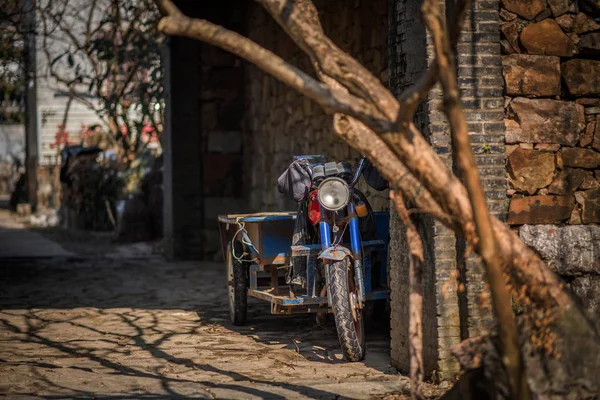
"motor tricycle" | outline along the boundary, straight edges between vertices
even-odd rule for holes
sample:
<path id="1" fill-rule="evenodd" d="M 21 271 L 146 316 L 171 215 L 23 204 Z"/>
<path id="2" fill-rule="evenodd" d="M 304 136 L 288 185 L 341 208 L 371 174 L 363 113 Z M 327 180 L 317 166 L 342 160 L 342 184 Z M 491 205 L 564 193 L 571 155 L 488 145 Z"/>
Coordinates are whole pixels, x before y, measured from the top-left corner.
<path id="1" fill-rule="evenodd" d="M 310 163 L 310 177 L 305 207 L 296 212 L 219 215 L 221 239 L 226 269 L 231 323 L 238 325 L 246 323 L 248 296 L 269 301 L 272 314 L 314 313 L 321 317 L 332 314 L 344 356 L 348 361 L 359 361 L 365 356 L 365 317 L 374 301 L 388 299 L 390 291 L 387 286 L 387 253 L 389 238 L 389 212 L 372 212 L 365 197 L 355 187 L 361 176 L 366 162 L 364 156 L 353 170 L 349 163 L 321 162 L 324 156 L 297 156 L 296 160 Z M 298 223 L 306 220 L 310 233 L 307 240 L 299 241 Z"/>

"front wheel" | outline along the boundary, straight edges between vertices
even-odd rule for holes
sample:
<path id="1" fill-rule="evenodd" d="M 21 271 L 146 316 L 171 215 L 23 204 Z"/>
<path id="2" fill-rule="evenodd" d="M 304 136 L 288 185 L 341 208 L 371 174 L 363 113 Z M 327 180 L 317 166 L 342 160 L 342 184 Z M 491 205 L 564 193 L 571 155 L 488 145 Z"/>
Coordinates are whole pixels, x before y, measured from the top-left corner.
<path id="1" fill-rule="evenodd" d="M 362 310 L 359 305 L 358 288 L 355 284 L 351 259 L 347 257 L 342 261 L 332 263 L 329 267 L 329 287 L 334 317 L 338 336 L 345 358 L 349 361 L 359 361 L 364 358 L 365 350 L 364 320 Z"/>
<path id="2" fill-rule="evenodd" d="M 233 255 L 233 249 L 230 242 L 227 248 L 226 262 L 227 284 L 229 302 L 230 320 L 235 325 L 242 325 L 246 322 L 247 314 L 247 300 L 248 278 L 245 264 L 241 261 L 235 259 Z M 242 254 L 241 249 L 236 249 L 236 254 Z"/>

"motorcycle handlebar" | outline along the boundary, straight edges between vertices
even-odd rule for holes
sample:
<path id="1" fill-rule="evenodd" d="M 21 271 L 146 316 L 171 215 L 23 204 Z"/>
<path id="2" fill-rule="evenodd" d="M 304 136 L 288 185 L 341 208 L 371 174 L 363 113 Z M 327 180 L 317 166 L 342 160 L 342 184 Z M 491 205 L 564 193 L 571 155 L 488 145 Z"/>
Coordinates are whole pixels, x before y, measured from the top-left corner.
<path id="1" fill-rule="evenodd" d="M 366 158 L 365 156 L 362 156 L 356 169 L 355 174 L 350 184 L 350 187 L 354 187 L 358 182 L 365 166 Z"/>

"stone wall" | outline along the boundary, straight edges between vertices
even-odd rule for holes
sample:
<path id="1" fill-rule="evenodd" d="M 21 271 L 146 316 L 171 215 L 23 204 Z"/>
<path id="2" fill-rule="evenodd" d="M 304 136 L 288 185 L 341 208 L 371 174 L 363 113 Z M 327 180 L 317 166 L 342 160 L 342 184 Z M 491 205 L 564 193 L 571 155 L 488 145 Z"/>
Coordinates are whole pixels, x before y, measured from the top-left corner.
<path id="1" fill-rule="evenodd" d="M 277 178 L 291 162 L 293 155 L 310 154 L 325 154 L 329 160 L 344 161 L 358 161 L 359 155 L 334 134 L 332 127 L 332 117 L 325 114 L 318 105 L 253 66 L 248 66 L 246 74 L 246 113 L 244 142 L 245 178 L 251 208 L 256 211 L 295 209 L 295 205 L 277 191 Z M 387 61 L 387 0 L 357 0 L 350 2 L 342 0 L 315 1 L 326 34 L 338 45 L 357 59 L 386 84 L 388 80 Z M 249 37 L 306 72 L 313 74 L 313 69 L 307 57 L 260 6 L 252 3 L 247 15 Z M 375 210 L 388 209 L 387 192 L 376 192 L 361 182 L 359 188 L 365 192 Z"/>
<path id="2" fill-rule="evenodd" d="M 600 295 L 600 250 L 589 241 L 598 241 L 598 227 L 590 224 L 600 223 L 600 91 L 600 24 L 585 13 L 590 14 L 589 2 L 569 0 L 541 0 L 529 1 L 505 0 L 500 15 L 502 19 L 503 72 L 506 85 L 505 97 L 507 158 L 510 204 L 508 223 L 519 230 L 521 238 L 539 252 L 582 296 L 586 305 L 598 310 L 597 299 Z M 556 249 L 549 252 L 549 246 Z"/>

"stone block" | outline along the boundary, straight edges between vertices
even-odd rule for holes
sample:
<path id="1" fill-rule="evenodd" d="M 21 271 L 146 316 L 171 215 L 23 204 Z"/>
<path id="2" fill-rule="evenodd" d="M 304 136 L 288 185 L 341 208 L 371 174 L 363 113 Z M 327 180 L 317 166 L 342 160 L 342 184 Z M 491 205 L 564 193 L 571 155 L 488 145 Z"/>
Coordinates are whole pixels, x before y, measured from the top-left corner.
<path id="1" fill-rule="evenodd" d="M 600 32 L 591 32 L 593 33 L 588 33 L 580 36 L 580 39 L 577 45 L 579 50 L 582 55 L 591 56 L 596 56 L 600 55 Z"/>
<path id="2" fill-rule="evenodd" d="M 539 143 L 535 145 L 535 149 L 538 150 L 544 151 L 555 152 L 559 150 L 561 146 L 558 144 L 551 144 Z"/>
<path id="3" fill-rule="evenodd" d="M 517 18 L 517 15 L 511 12 L 510 12 L 503 8 L 501 8 L 500 13 L 500 18 L 505 21 L 512 21 Z"/>
<path id="4" fill-rule="evenodd" d="M 551 55 L 565 57 L 570 57 L 578 53 L 577 47 L 573 42 L 562 30 L 556 21 L 552 19 L 547 19 L 537 23 L 531 24 L 525 27 L 521 33 L 521 42 L 529 54 L 546 55 Z"/>
<path id="5" fill-rule="evenodd" d="M 588 115 L 593 116 L 599 114 L 600 114 L 600 107 L 586 107 L 585 109 L 585 113 L 586 117 Z"/>
<path id="6" fill-rule="evenodd" d="M 571 14 L 566 14 L 568 15 L 563 15 L 557 18 L 556 19 L 557 22 L 562 29 L 566 32 L 570 32 L 574 30 L 575 18 L 575 16 Z"/>
<path id="7" fill-rule="evenodd" d="M 573 26 L 575 33 L 580 34 L 600 29 L 600 25 L 595 21 L 587 16 L 586 14 L 581 12 L 575 16 Z"/>
<path id="8" fill-rule="evenodd" d="M 532 197 L 512 198 L 510 203 L 507 223 L 511 225 L 534 224 L 544 224 L 559 223 L 569 219 L 575 203 L 573 196 L 530 196 Z"/>
<path id="9" fill-rule="evenodd" d="M 559 174 L 552 182 L 548 189 L 550 194 L 565 195 L 573 195 L 575 192 L 589 175 L 590 177 L 592 172 L 576 168 L 566 168 L 559 173 Z"/>
<path id="10" fill-rule="evenodd" d="M 571 225 L 580 225 L 582 224 L 581 211 L 578 204 L 577 206 L 577 203 L 573 209 L 571 216 L 568 223 Z"/>
<path id="11" fill-rule="evenodd" d="M 552 15 L 552 12 L 550 8 L 546 8 L 546 9 L 536 16 L 534 19 L 535 22 L 539 22 L 548 18 Z"/>
<path id="12" fill-rule="evenodd" d="M 511 181 L 515 188 L 526 192 L 533 195 L 537 190 L 550 184 L 553 178 L 555 169 L 555 160 L 554 153 L 518 148 L 508 156 L 508 164 Z"/>
<path id="13" fill-rule="evenodd" d="M 599 114 L 596 118 L 596 122 L 595 127 L 593 139 L 591 145 L 592 143 L 592 148 L 593 148 L 598 151 L 600 151 L 600 116 Z"/>
<path id="14" fill-rule="evenodd" d="M 582 222 L 585 224 L 589 224 L 600 223 L 600 189 L 594 189 L 592 190 L 588 190 L 583 192 L 582 217 Z"/>
<path id="15" fill-rule="evenodd" d="M 600 315 L 600 275 L 590 275 L 575 278 L 570 284 L 571 288 L 581 301 L 584 308 L 592 315 Z M 600 257 L 597 261 L 597 270 L 600 270 Z"/>
<path id="16" fill-rule="evenodd" d="M 504 0 L 503 3 L 504 7 L 509 11 L 518 15 L 523 18 L 530 20 L 534 18 L 539 14 L 546 9 L 547 5 L 545 0 Z"/>
<path id="17" fill-rule="evenodd" d="M 548 3 L 554 17 L 558 17 L 568 12 L 569 10 L 572 6 L 574 2 L 574 0 L 548 0 Z"/>
<path id="18" fill-rule="evenodd" d="M 505 140 L 507 144 L 522 143 L 528 143 L 532 142 L 532 140 L 530 132 L 523 131 L 523 130 L 517 121 L 510 119 L 504 119 L 505 133 Z"/>
<path id="19" fill-rule="evenodd" d="M 600 166 L 600 153 L 590 149 L 586 149 L 573 147 L 565 147 L 561 150 L 563 166 L 567 167 L 571 167 L 592 169 Z"/>
<path id="20" fill-rule="evenodd" d="M 516 115 L 522 129 L 530 134 L 534 143 L 545 143 L 567 145 L 573 146 L 578 142 L 582 131 L 585 127 L 585 122 L 584 107 L 576 103 L 544 99 L 528 99 L 520 97 L 513 99 L 509 106 Z"/>
<path id="21" fill-rule="evenodd" d="M 595 106 L 600 104 L 600 98 L 579 98 L 574 101 L 578 104 L 580 104 L 586 106 Z"/>
<path id="22" fill-rule="evenodd" d="M 600 182 L 596 179 L 591 171 L 586 171 L 590 174 L 586 176 L 586 177 L 582 183 L 579 188 L 583 190 L 585 190 L 596 189 L 600 187 Z"/>
<path id="23" fill-rule="evenodd" d="M 511 54 L 515 53 L 515 50 L 506 39 L 502 39 L 501 38 L 500 43 L 502 50 L 502 54 Z"/>
<path id="24" fill-rule="evenodd" d="M 570 33 L 567 34 L 567 35 L 576 46 L 578 44 L 580 39 L 578 35 L 576 33 L 572 32 Z"/>
<path id="25" fill-rule="evenodd" d="M 587 96 L 600 94 L 600 61 L 581 59 L 573 59 L 562 64 L 561 70 L 563 79 L 570 94 L 577 96 Z"/>
<path id="26" fill-rule="evenodd" d="M 591 144 L 592 144 L 594 137 L 596 126 L 596 122 L 595 120 L 590 122 L 586 125 L 586 128 L 578 144 L 582 147 L 586 147 Z"/>
<path id="27" fill-rule="evenodd" d="M 518 27 L 516 22 L 508 22 L 501 25 L 501 30 L 504 36 L 508 42 L 515 52 L 520 53 L 521 51 L 519 43 L 519 36 Z"/>
<path id="28" fill-rule="evenodd" d="M 545 225 L 525 225 L 519 228 L 519 235 L 522 241 L 535 250 L 552 269 L 561 275 L 574 276 L 591 273 L 600 274 L 600 226 L 594 225 L 561 226 Z"/>
<path id="29" fill-rule="evenodd" d="M 541 56 L 521 54 L 515 54 L 504 56 L 502 61 L 504 78 L 506 83 L 506 90 L 507 94 L 517 96 L 551 96 L 560 95 L 560 58 L 552 56 Z"/>

